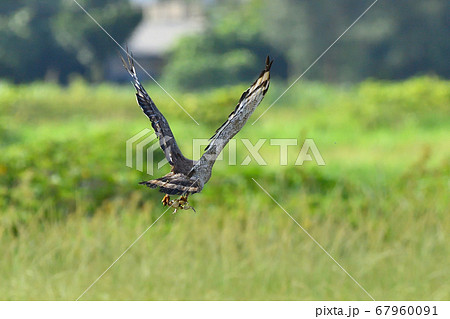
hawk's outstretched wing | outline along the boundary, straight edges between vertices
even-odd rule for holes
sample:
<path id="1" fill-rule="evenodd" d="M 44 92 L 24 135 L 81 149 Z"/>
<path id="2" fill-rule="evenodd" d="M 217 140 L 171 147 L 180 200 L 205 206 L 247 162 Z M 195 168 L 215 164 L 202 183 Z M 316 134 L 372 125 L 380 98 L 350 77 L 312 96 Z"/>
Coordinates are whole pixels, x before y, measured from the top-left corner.
<path id="1" fill-rule="evenodd" d="M 156 106 L 138 79 L 134 65 L 134 58 L 127 53 L 128 64 L 120 55 L 124 66 L 132 78 L 132 82 L 136 90 L 136 96 L 138 104 L 150 120 L 155 133 L 159 140 L 160 146 L 164 153 L 166 158 L 172 167 L 172 171 L 176 173 L 182 173 L 186 174 L 192 167 L 193 161 L 184 157 L 175 140 L 174 136 L 166 119 Z"/>
<path id="2" fill-rule="evenodd" d="M 273 60 L 271 61 L 268 56 L 266 59 L 266 65 L 255 82 L 243 93 L 234 111 L 231 112 L 226 122 L 221 125 L 210 139 L 210 143 L 205 149 L 205 154 L 212 150 L 214 148 L 220 152 L 223 147 L 227 144 L 229 140 L 237 134 L 243 127 L 250 116 L 262 100 L 264 97 L 269 87 L 270 77 L 270 70 Z"/>
<path id="3" fill-rule="evenodd" d="M 265 67 L 262 71 L 257 79 L 242 95 L 235 109 L 228 117 L 227 121 L 218 128 L 215 133 L 210 139 L 210 142 L 206 148 L 204 154 L 191 170 L 188 176 L 198 176 L 200 180 L 203 184 L 207 182 L 211 175 L 212 166 L 220 153 L 229 141 L 232 138 L 240 131 L 256 108 L 260 103 L 264 97 L 269 87 L 270 77 L 270 69 L 273 62 L 268 56 L 265 63 Z"/>

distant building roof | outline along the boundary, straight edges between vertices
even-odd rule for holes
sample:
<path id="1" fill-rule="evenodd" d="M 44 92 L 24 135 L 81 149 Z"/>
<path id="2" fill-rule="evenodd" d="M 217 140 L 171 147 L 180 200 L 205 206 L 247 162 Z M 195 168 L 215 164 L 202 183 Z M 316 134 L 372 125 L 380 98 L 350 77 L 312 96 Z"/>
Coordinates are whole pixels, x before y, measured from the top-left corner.
<path id="1" fill-rule="evenodd" d="M 143 12 L 143 19 L 125 43 L 138 60 L 140 65 L 153 76 L 158 78 L 161 74 L 166 61 L 164 54 L 183 36 L 200 32 L 204 29 L 204 24 L 205 18 L 202 7 L 212 0 L 204 0 L 196 3 L 184 0 L 166 0 L 162 2 L 154 0 L 132 0 L 132 3 L 142 8 Z M 112 55 L 106 62 L 105 71 L 106 76 L 109 80 L 118 81 L 129 81 L 129 77 L 116 55 Z"/>
<path id="2" fill-rule="evenodd" d="M 144 15 L 142 21 L 136 28 L 127 42 L 130 49 L 137 56 L 161 56 L 176 43 L 178 39 L 185 35 L 201 32 L 204 28 L 204 16 L 200 6 L 190 3 L 189 5 L 184 1 L 174 1 L 155 2 L 141 3 Z"/>

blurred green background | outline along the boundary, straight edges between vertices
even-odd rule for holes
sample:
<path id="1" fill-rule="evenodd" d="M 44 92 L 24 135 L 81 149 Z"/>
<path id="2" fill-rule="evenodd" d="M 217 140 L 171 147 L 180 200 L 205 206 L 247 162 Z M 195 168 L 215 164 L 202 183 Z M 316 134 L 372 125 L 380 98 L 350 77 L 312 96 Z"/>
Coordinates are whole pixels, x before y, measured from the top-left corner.
<path id="1" fill-rule="evenodd" d="M 197 126 L 162 89 L 140 71 L 147 90 L 168 120 L 183 152 L 192 156 L 192 138 L 208 138 L 233 109 L 239 97 L 257 75 L 267 54 L 275 57 L 271 87 L 264 101 L 236 138 L 247 138 L 254 144 L 260 139 L 295 138 L 300 144 L 289 148 L 289 165 L 279 165 L 279 149 L 266 143 L 260 151 L 268 165 L 229 166 L 225 161 L 217 162 L 205 190 L 190 199 L 197 212 L 183 211 L 173 215 L 168 212 L 83 296 L 83 300 L 363 300 L 370 298 L 257 186 L 258 181 L 376 300 L 448 300 L 450 296 L 448 265 L 450 261 L 449 236 L 450 227 L 449 204 L 450 44 L 448 40 L 450 4 L 446 1 L 380 1 L 254 125 L 250 125 L 373 1 L 340 0 L 300 1 L 139 1 L 81 0 L 77 1 L 121 44 L 127 44 L 146 18 L 147 6 L 195 8 L 202 19 L 201 31 L 181 37 L 145 67 L 151 75 L 155 64 L 157 81 L 201 124 Z M 133 87 L 112 76 L 119 47 L 72 1 L 5 1 L 0 4 L 0 243 L 2 254 L 0 265 L 0 300 L 75 300 L 164 210 L 160 202 L 163 194 L 136 184 L 150 176 L 125 165 L 125 141 L 151 125 L 135 103 Z M 327 165 L 318 167 L 314 161 L 298 166 L 293 165 L 304 140 L 312 137 Z M 243 144 L 237 141 L 238 165 L 249 154 Z M 168 172 L 167 165 L 154 173 L 158 177 Z M 160 150 L 155 159 L 164 158 Z"/>

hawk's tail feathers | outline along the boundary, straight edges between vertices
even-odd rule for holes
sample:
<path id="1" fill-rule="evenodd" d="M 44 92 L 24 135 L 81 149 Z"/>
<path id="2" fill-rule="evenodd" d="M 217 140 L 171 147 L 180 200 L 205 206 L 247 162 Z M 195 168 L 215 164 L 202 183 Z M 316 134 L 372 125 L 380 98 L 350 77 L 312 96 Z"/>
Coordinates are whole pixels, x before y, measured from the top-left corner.
<path id="1" fill-rule="evenodd" d="M 201 191 L 200 182 L 199 184 L 198 180 L 190 179 L 184 174 L 178 174 L 170 173 L 158 179 L 144 181 L 139 183 L 147 186 L 151 188 L 159 188 L 160 192 L 170 195 L 183 195 L 197 193 Z"/>

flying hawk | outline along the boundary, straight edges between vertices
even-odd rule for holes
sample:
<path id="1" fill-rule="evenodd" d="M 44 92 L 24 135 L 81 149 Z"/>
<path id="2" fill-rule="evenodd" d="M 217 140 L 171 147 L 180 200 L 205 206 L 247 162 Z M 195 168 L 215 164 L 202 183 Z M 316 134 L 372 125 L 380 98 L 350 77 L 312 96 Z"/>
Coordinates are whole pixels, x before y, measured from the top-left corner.
<path id="1" fill-rule="evenodd" d="M 160 178 L 139 183 L 152 188 L 158 188 L 161 192 L 166 194 L 162 201 L 164 206 L 170 205 L 175 209 L 174 213 L 179 209 L 193 209 L 189 204 L 187 199 L 189 194 L 199 193 L 211 177 L 212 168 L 218 156 L 226 145 L 242 128 L 264 97 L 269 87 L 270 77 L 270 69 L 273 62 L 267 56 L 264 68 L 257 79 L 242 95 L 235 109 L 228 117 L 227 121 L 219 127 L 211 138 L 210 142 L 201 158 L 197 161 L 186 158 L 182 153 L 178 146 L 168 123 L 166 119 L 156 106 L 138 79 L 134 65 L 134 58 L 127 53 L 128 63 L 121 57 L 124 66 L 130 75 L 136 91 L 137 102 L 145 114 L 150 120 L 153 128 L 159 140 L 160 146 L 172 168 L 170 173 Z M 178 199 L 170 200 L 170 195 L 182 195 Z"/>

